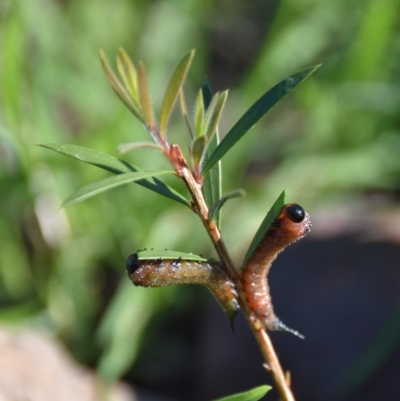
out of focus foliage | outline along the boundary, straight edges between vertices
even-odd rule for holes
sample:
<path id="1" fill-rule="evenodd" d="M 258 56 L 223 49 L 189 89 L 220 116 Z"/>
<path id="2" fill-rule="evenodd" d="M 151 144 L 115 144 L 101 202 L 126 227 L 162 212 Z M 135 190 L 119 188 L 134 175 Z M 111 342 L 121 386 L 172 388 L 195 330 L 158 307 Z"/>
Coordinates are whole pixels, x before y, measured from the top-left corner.
<path id="1" fill-rule="evenodd" d="M 37 326 L 61 336 L 79 359 L 98 366 L 102 375 L 109 378 L 120 377 L 133 362 L 146 324 L 156 311 L 176 304 L 176 288 L 151 291 L 133 287 L 125 277 L 124 264 L 127 256 L 138 248 L 157 247 L 207 254 L 212 248 L 198 221 L 190 211 L 135 185 L 114 190 L 66 210 L 59 210 L 62 200 L 79 187 L 104 176 L 102 171 L 37 147 L 35 143 L 64 142 L 88 147 L 112 154 L 120 143 L 146 139 L 144 131 L 109 88 L 98 58 L 98 49 L 102 47 L 109 58 L 116 54 L 119 46 L 123 46 L 134 60 L 145 59 L 155 108 L 159 109 L 170 73 L 179 57 L 190 48 L 198 49 L 186 86 L 193 95 L 187 102 L 193 104 L 196 91 L 207 74 L 215 90 L 231 89 L 220 129 L 222 135 L 257 98 L 276 82 L 309 65 L 324 62 L 323 67 L 271 113 L 224 160 L 224 193 L 238 187 L 246 188 L 249 197 L 230 203 L 223 215 L 223 232 L 235 258 L 240 260 L 260 220 L 282 189 L 287 188 L 290 200 L 312 204 L 334 197 L 349 197 L 368 191 L 396 192 L 400 185 L 400 119 L 400 30 L 398 22 L 400 0 L 295 0 L 242 2 L 236 1 L 216 2 L 200 0 L 179 1 L 87 0 L 2 0 L 0 10 L 0 321 Z M 145 168 L 164 168 L 167 164 L 150 150 L 129 153 L 127 159 Z M 179 141 L 185 128 L 177 113 L 168 130 L 173 140 Z M 179 292 L 180 301 L 192 301 L 190 291 Z"/>

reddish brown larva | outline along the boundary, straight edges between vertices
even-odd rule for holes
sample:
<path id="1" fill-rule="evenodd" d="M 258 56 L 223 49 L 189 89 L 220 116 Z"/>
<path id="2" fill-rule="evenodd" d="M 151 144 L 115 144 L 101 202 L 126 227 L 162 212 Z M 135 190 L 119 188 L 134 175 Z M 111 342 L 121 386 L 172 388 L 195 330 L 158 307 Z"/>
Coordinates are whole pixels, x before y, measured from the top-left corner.
<path id="1" fill-rule="evenodd" d="M 302 238 L 310 231 L 311 225 L 309 216 L 298 204 L 287 204 L 283 208 L 279 215 L 272 224 L 265 237 L 253 255 L 245 266 L 241 275 L 241 283 L 246 296 L 249 307 L 256 318 L 263 323 L 268 330 L 275 330 L 288 331 L 302 338 L 304 337 L 296 331 L 289 328 L 282 323 L 274 314 L 268 283 L 266 277 L 270 269 L 272 263 L 280 252 L 287 246 Z"/>
<path id="2" fill-rule="evenodd" d="M 211 263 L 199 261 L 175 259 L 163 259 L 139 260 L 137 254 L 133 254 L 128 258 L 127 265 L 128 274 L 134 285 L 146 287 L 159 287 L 177 284 L 199 284 L 207 287 L 219 303 L 227 315 L 232 325 L 233 319 L 238 312 L 239 306 L 237 299 L 237 293 L 233 282 L 218 263 Z"/>

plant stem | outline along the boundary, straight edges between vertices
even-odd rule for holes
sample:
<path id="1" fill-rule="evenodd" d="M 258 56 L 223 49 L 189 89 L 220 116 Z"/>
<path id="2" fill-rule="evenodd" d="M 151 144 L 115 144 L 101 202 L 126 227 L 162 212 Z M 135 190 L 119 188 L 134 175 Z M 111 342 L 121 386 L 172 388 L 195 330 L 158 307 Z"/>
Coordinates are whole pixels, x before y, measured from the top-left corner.
<path id="1" fill-rule="evenodd" d="M 263 355 L 265 361 L 267 365 L 266 368 L 271 374 L 275 383 L 276 387 L 282 401 L 295 401 L 295 399 L 288 382 L 287 382 L 285 374 L 281 366 L 280 362 L 273 346 L 270 338 L 265 330 L 263 329 L 256 331 L 253 326 L 252 330 L 255 337 L 259 345 L 261 351 Z M 251 327 L 252 325 L 248 318 L 248 320 Z"/>
<path id="2" fill-rule="evenodd" d="M 295 400 L 269 336 L 258 320 L 255 320 L 249 307 L 239 279 L 239 274 L 232 261 L 216 224 L 210 224 L 208 216 L 208 209 L 202 193 L 200 184 L 195 180 L 179 147 L 175 144 L 171 145 L 169 157 L 173 165 L 178 176 L 182 178 L 191 194 L 194 205 L 193 209 L 198 214 L 206 229 L 221 260 L 228 269 L 235 283 L 239 298 L 239 302 L 255 338 L 259 346 L 265 362 L 265 366 L 270 373 L 275 383 L 276 388 L 282 401 L 295 401 Z"/>

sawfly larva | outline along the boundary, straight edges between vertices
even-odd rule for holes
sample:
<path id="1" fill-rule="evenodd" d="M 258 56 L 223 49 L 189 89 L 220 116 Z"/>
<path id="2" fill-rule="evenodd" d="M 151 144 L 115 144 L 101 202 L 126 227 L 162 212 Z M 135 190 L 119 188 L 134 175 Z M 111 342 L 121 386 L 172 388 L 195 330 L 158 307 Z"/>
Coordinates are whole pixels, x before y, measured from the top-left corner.
<path id="1" fill-rule="evenodd" d="M 289 328 L 278 319 L 274 313 L 267 277 L 272 263 L 280 253 L 289 245 L 302 238 L 310 231 L 311 223 L 309 216 L 302 207 L 296 204 L 287 204 L 282 209 L 280 213 L 273 223 L 260 244 L 243 269 L 241 276 L 241 282 L 250 309 L 256 318 L 269 330 L 275 330 L 288 331 L 302 338 L 305 338 L 301 334 L 294 330 Z"/>
<path id="2" fill-rule="evenodd" d="M 221 306 L 227 315 L 232 327 L 233 320 L 239 309 L 239 305 L 237 299 L 237 293 L 234 284 L 219 262 L 210 262 L 200 256 L 194 255 L 189 259 L 187 257 L 179 257 L 177 252 L 169 252 L 166 257 L 162 251 L 163 257 L 155 256 L 156 252 L 140 251 L 128 257 L 127 266 L 127 272 L 134 285 L 145 287 L 160 287 L 179 284 L 199 284 L 207 287 Z M 169 255 L 173 254 L 174 258 Z"/>

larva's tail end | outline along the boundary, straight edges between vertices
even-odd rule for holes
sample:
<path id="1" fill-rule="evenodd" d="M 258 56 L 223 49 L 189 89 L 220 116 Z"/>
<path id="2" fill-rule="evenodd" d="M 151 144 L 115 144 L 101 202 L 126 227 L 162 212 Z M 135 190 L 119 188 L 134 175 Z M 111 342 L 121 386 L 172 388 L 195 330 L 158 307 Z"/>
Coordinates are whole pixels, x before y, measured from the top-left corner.
<path id="1" fill-rule="evenodd" d="M 273 317 L 275 318 L 271 320 L 266 322 L 266 328 L 270 330 L 277 331 L 283 331 L 288 332 L 300 338 L 301 339 L 305 339 L 305 336 L 300 333 L 297 331 L 288 327 L 276 317 Z"/>
<path id="2" fill-rule="evenodd" d="M 305 336 L 300 333 L 299 332 L 295 330 L 290 328 L 284 324 L 280 321 L 277 323 L 277 327 L 276 330 L 288 332 L 304 340 L 305 338 Z"/>
<path id="3" fill-rule="evenodd" d="M 228 318 L 229 324 L 232 334 L 234 334 L 234 321 L 238 311 L 237 310 L 232 313 L 226 313 L 226 314 Z"/>

